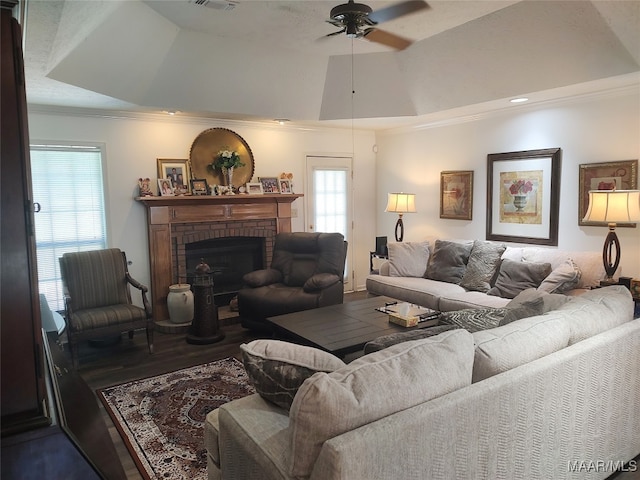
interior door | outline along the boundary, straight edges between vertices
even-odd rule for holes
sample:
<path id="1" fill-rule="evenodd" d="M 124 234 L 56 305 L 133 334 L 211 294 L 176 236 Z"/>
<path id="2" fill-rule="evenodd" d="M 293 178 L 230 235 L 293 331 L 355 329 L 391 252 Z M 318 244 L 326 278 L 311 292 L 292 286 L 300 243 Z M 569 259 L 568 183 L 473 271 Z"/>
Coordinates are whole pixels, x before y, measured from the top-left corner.
<path id="1" fill-rule="evenodd" d="M 345 291 L 353 290 L 352 234 L 353 223 L 352 218 L 352 157 L 316 156 L 307 156 L 306 161 L 306 206 L 307 210 L 306 215 L 307 222 L 306 230 L 312 232 L 340 232 L 349 243 L 350 247 L 347 251 L 347 256 L 344 281 Z"/>

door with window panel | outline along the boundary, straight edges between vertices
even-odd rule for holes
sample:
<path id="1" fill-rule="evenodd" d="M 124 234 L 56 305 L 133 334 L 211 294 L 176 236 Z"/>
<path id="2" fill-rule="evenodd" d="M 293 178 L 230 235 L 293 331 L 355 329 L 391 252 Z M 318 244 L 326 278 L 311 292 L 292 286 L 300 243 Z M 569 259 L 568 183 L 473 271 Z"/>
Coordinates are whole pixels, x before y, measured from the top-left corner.
<path id="1" fill-rule="evenodd" d="M 351 246 L 352 226 L 352 190 L 351 186 L 352 172 L 352 161 L 351 157 L 307 156 L 307 194 L 305 195 L 307 208 L 307 231 L 316 232 L 337 232 L 342 234 Z M 352 248 L 348 248 L 344 282 L 346 292 L 352 290 Z"/>

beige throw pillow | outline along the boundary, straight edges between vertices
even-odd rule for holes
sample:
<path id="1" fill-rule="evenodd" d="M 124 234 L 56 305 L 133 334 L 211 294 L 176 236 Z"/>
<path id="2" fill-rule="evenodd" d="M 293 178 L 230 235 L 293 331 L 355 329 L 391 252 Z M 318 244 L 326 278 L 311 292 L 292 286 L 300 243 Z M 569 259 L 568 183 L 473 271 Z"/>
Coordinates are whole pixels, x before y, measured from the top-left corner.
<path id="1" fill-rule="evenodd" d="M 423 277 L 426 271 L 427 265 L 429 258 L 429 242 L 396 242 L 388 244 L 389 268 L 389 276 L 396 277 Z"/>

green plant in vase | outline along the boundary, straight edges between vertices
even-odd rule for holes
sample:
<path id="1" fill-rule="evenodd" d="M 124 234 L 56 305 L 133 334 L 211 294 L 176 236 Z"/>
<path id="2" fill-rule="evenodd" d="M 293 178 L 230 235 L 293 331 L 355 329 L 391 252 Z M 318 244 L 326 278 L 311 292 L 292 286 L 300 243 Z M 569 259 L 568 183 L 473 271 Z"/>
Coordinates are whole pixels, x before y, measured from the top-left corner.
<path id="1" fill-rule="evenodd" d="M 235 151 L 224 148 L 217 153 L 211 165 L 211 169 L 221 171 L 228 187 L 233 188 L 233 173 L 235 168 L 245 166 L 241 159 L 240 155 Z"/>

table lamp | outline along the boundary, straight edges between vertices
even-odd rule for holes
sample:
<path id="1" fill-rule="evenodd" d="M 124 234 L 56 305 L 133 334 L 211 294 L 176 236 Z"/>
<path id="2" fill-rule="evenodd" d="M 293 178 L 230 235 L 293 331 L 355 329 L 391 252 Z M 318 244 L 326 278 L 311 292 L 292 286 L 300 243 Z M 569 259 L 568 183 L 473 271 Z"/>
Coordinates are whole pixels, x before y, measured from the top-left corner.
<path id="1" fill-rule="evenodd" d="M 395 237 L 397 242 L 402 242 L 404 233 L 404 229 L 402 217 L 404 213 L 416 213 L 415 202 L 415 194 L 405 193 L 388 193 L 388 202 L 384 212 L 399 213 L 399 218 L 395 227 Z"/>
<path id="2" fill-rule="evenodd" d="M 589 205 L 583 221 L 588 222 L 608 222 L 609 232 L 605 240 L 603 251 L 603 262 L 606 274 L 605 282 L 613 282 L 613 276 L 619 265 L 621 256 L 620 242 L 615 232 L 616 223 L 627 223 L 640 221 L 640 190 L 590 190 L 589 195 Z"/>

